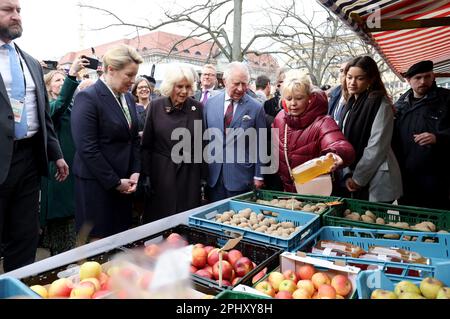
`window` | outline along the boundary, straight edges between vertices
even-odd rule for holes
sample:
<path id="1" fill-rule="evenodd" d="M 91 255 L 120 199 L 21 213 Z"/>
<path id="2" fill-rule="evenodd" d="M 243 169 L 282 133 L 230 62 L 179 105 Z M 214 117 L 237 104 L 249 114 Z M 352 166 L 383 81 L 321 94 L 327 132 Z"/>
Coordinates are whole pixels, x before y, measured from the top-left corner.
<path id="1" fill-rule="evenodd" d="M 191 52 L 187 49 L 183 50 L 184 53 L 189 53 Z"/>
<path id="2" fill-rule="evenodd" d="M 200 56 L 201 56 L 201 52 L 197 51 L 196 50 L 195 55 Z"/>

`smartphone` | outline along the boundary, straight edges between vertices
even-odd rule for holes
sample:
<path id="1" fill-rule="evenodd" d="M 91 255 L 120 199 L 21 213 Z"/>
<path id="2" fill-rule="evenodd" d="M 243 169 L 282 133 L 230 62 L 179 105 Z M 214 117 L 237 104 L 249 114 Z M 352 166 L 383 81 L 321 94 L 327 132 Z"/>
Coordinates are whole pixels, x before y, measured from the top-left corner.
<path id="1" fill-rule="evenodd" d="M 82 58 L 84 58 L 88 60 L 89 60 L 89 64 L 87 65 L 85 65 L 85 67 L 90 69 L 97 70 L 97 69 L 99 65 L 99 60 L 95 59 L 96 58 L 91 58 L 86 56 L 82 56 Z"/>
<path id="2" fill-rule="evenodd" d="M 45 60 L 43 61 L 47 66 L 46 68 L 50 70 L 56 70 L 58 65 L 58 61 L 49 60 Z"/>

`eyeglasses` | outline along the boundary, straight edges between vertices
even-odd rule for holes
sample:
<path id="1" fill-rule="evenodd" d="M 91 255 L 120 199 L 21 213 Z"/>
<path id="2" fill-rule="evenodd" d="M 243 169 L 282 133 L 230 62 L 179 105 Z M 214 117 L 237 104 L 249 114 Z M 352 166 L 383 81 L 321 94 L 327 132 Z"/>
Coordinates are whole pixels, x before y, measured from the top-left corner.
<path id="1" fill-rule="evenodd" d="M 137 87 L 137 90 L 145 90 L 143 89 L 148 90 L 151 89 L 147 86 L 144 86 L 142 87 Z"/>
<path id="2" fill-rule="evenodd" d="M 203 76 L 215 77 L 217 75 L 210 73 L 202 73 L 202 77 Z"/>

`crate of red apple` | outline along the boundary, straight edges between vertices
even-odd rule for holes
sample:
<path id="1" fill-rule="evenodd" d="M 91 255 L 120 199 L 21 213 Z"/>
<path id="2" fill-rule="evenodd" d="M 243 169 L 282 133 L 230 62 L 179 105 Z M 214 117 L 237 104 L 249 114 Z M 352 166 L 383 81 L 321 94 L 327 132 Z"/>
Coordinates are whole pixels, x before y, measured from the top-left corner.
<path id="1" fill-rule="evenodd" d="M 190 271 L 193 276 L 194 281 L 198 284 L 212 288 L 218 292 L 223 289 L 230 289 L 242 282 L 246 282 L 250 281 L 254 283 L 266 275 L 267 270 L 275 269 L 278 265 L 278 259 L 279 255 L 282 251 L 280 248 L 248 241 L 244 239 L 233 239 L 227 235 L 214 233 L 198 228 L 181 225 L 176 228 L 169 230 L 174 232 L 164 234 L 166 242 L 177 241 L 182 245 L 192 244 L 192 258 L 190 267 Z M 164 251 L 164 244 L 158 243 L 146 243 L 145 249 L 146 255 L 152 258 L 156 258 L 161 251 Z M 224 249 L 227 245 L 231 249 Z M 235 242 L 230 246 L 231 241 Z"/>
<path id="2" fill-rule="evenodd" d="M 351 299 L 355 297 L 356 289 L 356 278 L 360 269 L 356 267 L 338 264 L 325 260 L 309 257 L 301 253 L 297 254 L 286 252 L 280 255 L 280 266 L 279 271 L 272 271 L 264 278 L 254 285 L 254 289 L 271 297 L 279 299 Z"/>

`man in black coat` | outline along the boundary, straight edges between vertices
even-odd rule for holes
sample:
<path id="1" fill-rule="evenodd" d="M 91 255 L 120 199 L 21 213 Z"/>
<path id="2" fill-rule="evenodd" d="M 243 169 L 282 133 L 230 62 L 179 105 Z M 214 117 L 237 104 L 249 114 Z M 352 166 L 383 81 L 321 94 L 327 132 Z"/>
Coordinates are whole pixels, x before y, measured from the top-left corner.
<path id="1" fill-rule="evenodd" d="M 450 152 L 450 90 L 436 86 L 432 61 L 422 61 L 411 66 L 404 75 L 411 88 L 399 98 L 395 105 L 396 110 L 393 140 L 393 147 L 401 169 L 404 192 L 403 197 L 399 200 L 400 204 L 423 207 L 433 208 L 450 209 L 449 193 L 450 183 L 450 166 L 448 165 Z"/>
<path id="2" fill-rule="evenodd" d="M 0 0 L 0 143 L 1 147 L 0 156 L 0 240 L 4 247 L 3 255 L 4 259 L 3 263 L 4 271 L 8 272 L 34 262 L 39 236 L 39 223 L 38 219 L 40 176 L 48 173 L 48 161 L 56 161 L 57 170 L 56 179 L 61 182 L 66 178 L 69 172 L 58 142 L 48 110 L 49 106 L 43 76 L 43 71 L 39 62 L 23 51 L 12 41 L 22 35 L 22 29 L 19 0 Z"/>

